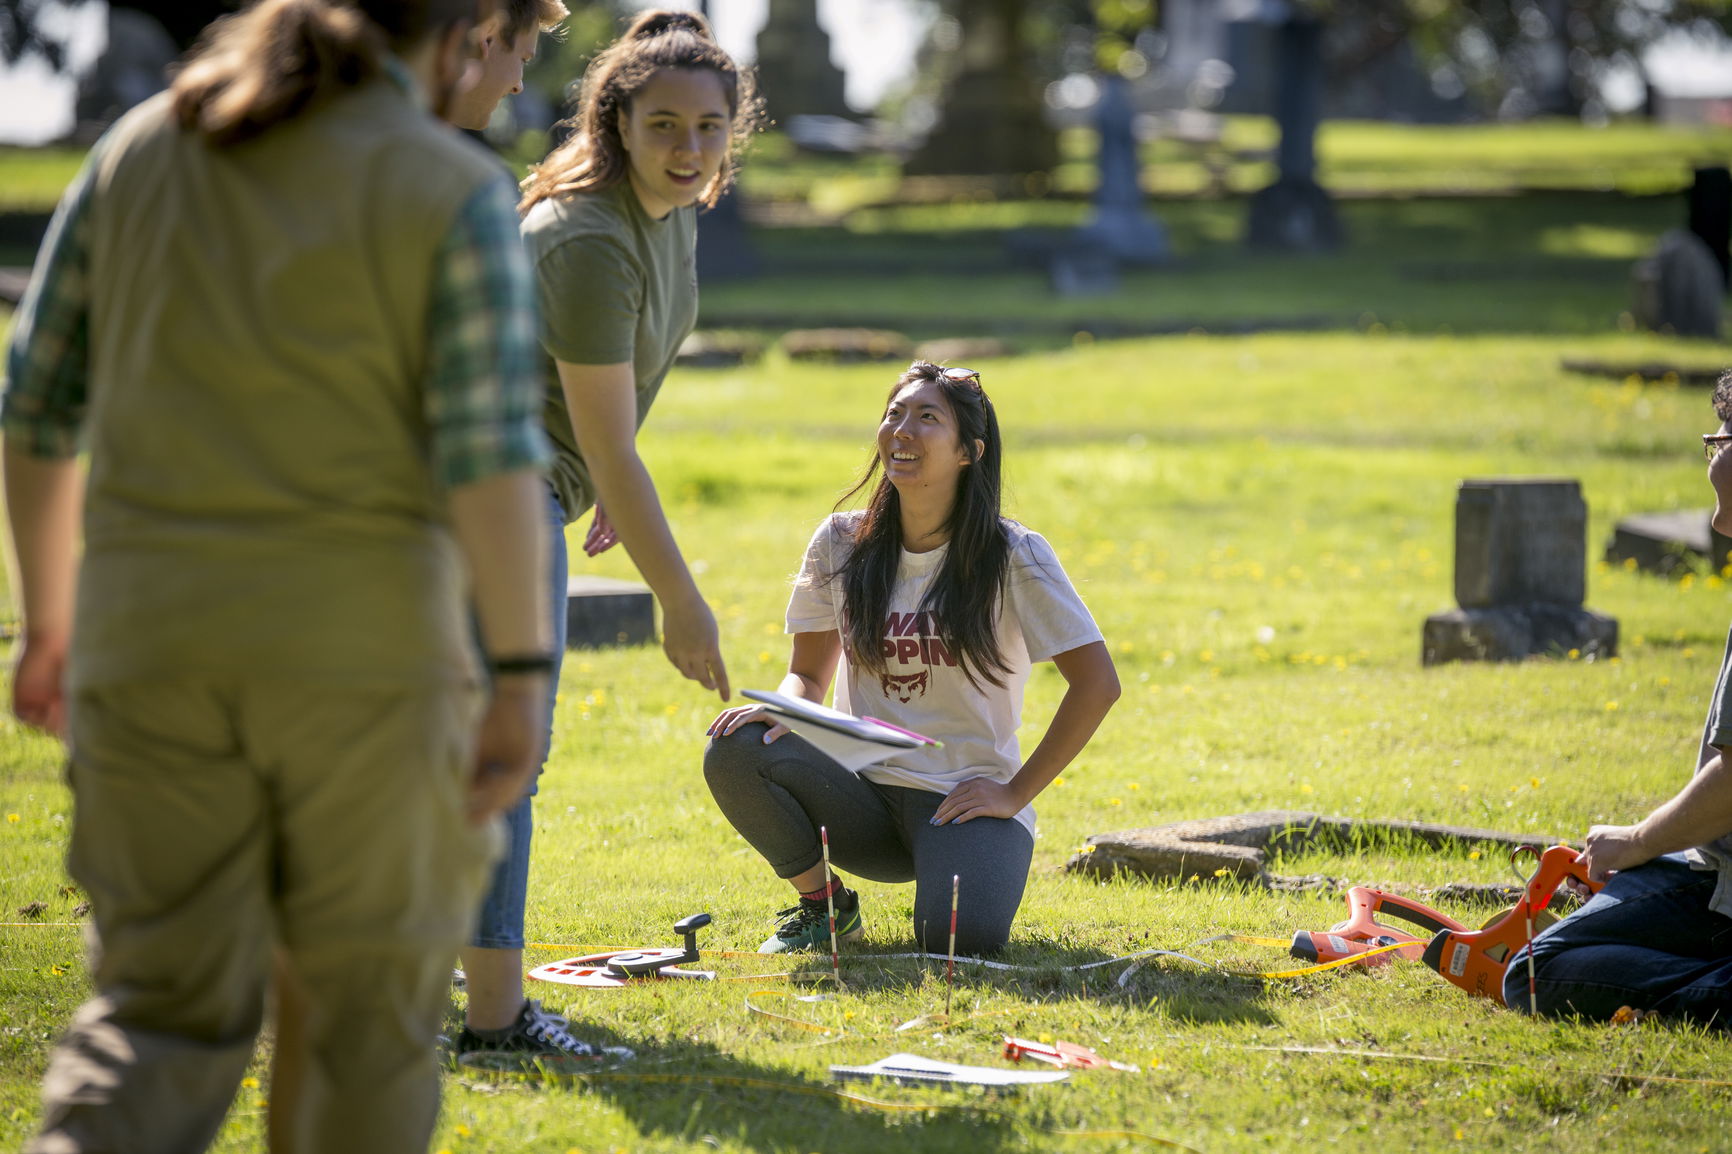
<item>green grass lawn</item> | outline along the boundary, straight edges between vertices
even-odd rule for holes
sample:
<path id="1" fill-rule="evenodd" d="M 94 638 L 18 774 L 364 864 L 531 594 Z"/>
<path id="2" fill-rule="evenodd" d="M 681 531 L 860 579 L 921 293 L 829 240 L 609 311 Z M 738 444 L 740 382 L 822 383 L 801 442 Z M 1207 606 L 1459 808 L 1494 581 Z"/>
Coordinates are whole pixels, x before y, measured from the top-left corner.
<path id="1" fill-rule="evenodd" d="M 658 986 L 606 995 L 537 989 L 594 1035 L 639 1049 L 629 1072 L 579 1085 L 450 1074 L 438 1145 L 455 1153 L 576 1150 L 911 1151 L 1148 1148 L 1132 1131 L 1208 1151 L 1294 1149 L 1311 1140 L 1399 1141 L 1411 1148 L 1721 1150 L 1728 1121 L 1725 1089 L 1688 1080 L 1724 1078 L 1732 1043 L 1678 1027 L 1539 1024 L 1466 997 L 1417 964 L 1267 982 L 1161 961 L 1116 984 L 1119 967 L 1067 973 L 1065 966 L 1232 932 L 1284 937 L 1343 917 L 1340 897 L 1264 893 L 1231 885 L 1085 881 L 1058 869 L 1088 834 L 1265 807 L 1418 819 L 1578 836 L 1591 821 L 1635 818 L 1684 780 L 1732 601 L 1719 575 L 1668 581 L 1590 563 L 1589 604 L 1622 622 L 1618 659 L 1420 669 L 1417 644 L 1424 615 L 1449 606 L 1454 489 L 1464 476 L 1544 474 L 1579 477 L 1590 506 L 1590 556 L 1624 513 L 1706 504 L 1696 433 L 1712 425 L 1702 391 L 1583 380 L 1558 370 L 1560 351 L 1642 360 L 1679 351 L 1659 338 L 1344 334 L 1108 341 L 988 363 L 985 376 L 1008 432 L 1011 511 L 1050 537 L 1105 629 L 1127 691 L 1095 742 L 1040 802 L 1042 839 L 1009 956 L 1028 971 L 962 971 L 951 1024 L 897 1033 L 896 1025 L 943 1009 L 942 968 L 873 956 L 908 949 L 909 890 L 865 883 L 867 939 L 843 958 L 846 988 L 829 1001 L 798 1002 L 782 979 Z M 667 943 L 676 917 L 710 911 L 709 949 L 751 950 L 784 893 L 715 811 L 698 774 L 703 728 L 716 707 L 647 649 L 573 653 L 565 669 L 554 753 L 539 802 L 529 924 L 536 964 L 597 947 Z M 645 448 L 681 538 L 720 617 L 735 686 L 774 686 L 786 655 L 779 617 L 802 542 L 861 461 L 891 369 L 795 367 L 774 356 L 747 369 L 678 372 L 645 431 Z M 54 1034 L 89 988 L 76 929 L 44 924 L 0 929 L 0 1147 L 19 1144 L 35 1118 L 35 1085 Z M 1141 1074 L 1090 1072 L 1009 1098 L 878 1087 L 872 1097 L 922 1108 L 894 1113 L 831 1098 L 827 1067 L 902 1051 L 992 1065 L 1003 1033 L 1075 1041 L 1143 1067 Z M 0 905 L 46 902 L 45 923 L 75 920 L 59 861 L 71 812 L 52 745 L 5 724 L 0 735 Z M 1311 853 L 1280 868 L 1372 882 L 1503 881 L 1504 863 L 1391 848 L 1352 854 Z M 219 1150 L 260 1150 L 268 1075 L 238 1097 Z M 1232 971 L 1292 966 L 1280 949 L 1219 943 L 1190 950 Z M 1030 681 L 1027 740 L 1036 738 L 1062 683 L 1048 670 Z M 712 964 L 730 980 L 790 969 L 787 965 L 719 954 Z M 840 1031 L 827 1036 L 752 1012 L 748 1003 Z M 629 577 L 625 558 L 610 554 L 588 571 Z M 1371 1057 L 1296 1053 L 1294 1047 L 1364 1050 Z M 1698 359 L 1727 359 L 1725 347 L 1689 349 Z"/>
<path id="2" fill-rule="evenodd" d="M 1658 1152 L 1726 1150 L 1732 1041 L 1683 1027 L 1537 1023 L 1464 996 L 1418 964 L 1264 981 L 1241 975 L 1295 966 L 1280 948 L 1196 941 L 1227 932 L 1284 938 L 1343 918 L 1340 896 L 1270 893 L 1219 883 L 1096 882 L 1060 870 L 1089 834 L 1265 808 L 1426 820 L 1579 838 L 1590 822 L 1634 820 L 1685 780 L 1732 609 L 1732 587 L 1717 573 L 1666 581 L 1597 562 L 1616 520 L 1632 512 L 1708 506 L 1697 434 L 1714 427 L 1704 390 L 1565 374 L 1559 357 L 1732 365 L 1732 347 L 1622 332 L 1630 262 L 1683 217 L 1681 199 L 1592 193 L 1344 201 L 1350 246 L 1326 257 L 1261 257 L 1238 249 L 1242 200 L 1161 201 L 1179 260 L 1100 297 L 1060 299 L 1006 256 L 1006 230 L 1079 224 L 1077 200 L 891 205 L 835 165 L 786 159 L 781 193 L 848 210 L 841 226 L 761 231 L 768 277 L 704 286 L 705 322 L 771 329 L 838 319 L 891 323 L 918 337 L 999 333 L 1018 353 L 979 364 L 1008 434 L 1009 511 L 1050 538 L 1107 634 L 1126 692 L 1092 746 L 1040 800 L 1041 840 L 1008 958 L 1027 970 L 958 972 L 952 1022 L 898 1033 L 896 1026 L 944 1008 L 943 968 L 881 956 L 909 949 L 910 891 L 863 883 L 867 938 L 843 958 L 846 988 L 824 1002 L 771 973 L 828 969 L 738 956 L 764 939 L 785 891 L 720 818 L 700 778 L 702 731 L 720 703 L 675 677 L 655 648 L 571 653 L 540 801 L 529 909 L 533 964 L 607 946 L 671 945 L 673 920 L 706 909 L 716 923 L 702 938 L 725 982 L 655 985 L 608 995 L 536 989 L 592 1037 L 637 1048 L 630 1069 L 577 1084 L 450 1073 L 436 1148 L 459 1154 L 586 1151 L 908 1152 L 1149 1149 L 1154 1136 L 1206 1151 L 1293 1150 L 1314 1142 L 1390 1143 L 1417 1150 L 1593 1148 Z M 774 687 L 787 657 L 780 618 L 801 546 L 857 472 L 895 368 L 793 365 L 777 351 L 741 369 L 676 371 L 642 437 L 676 532 L 718 614 L 735 687 Z M 1617 659 L 1419 668 L 1421 622 L 1452 604 L 1453 504 L 1464 477 L 1573 476 L 1588 499 L 1589 605 L 1621 621 Z M 62 859 L 71 812 L 54 745 L 0 720 L 0 923 L 0 957 L 0 1150 L 19 1147 L 36 1122 L 36 1087 L 54 1037 L 90 987 Z M 1725 136 L 1555 129 L 1428 131 L 1332 125 L 1322 144 L 1326 171 L 1393 188 L 1431 186 L 1465 163 L 1571 188 L 1651 188 L 1627 173 L 1677 173 Z M 1004 1033 L 1088 1044 L 1143 1071 L 1076 1073 L 1068 1084 L 1002 1098 L 912 1089 L 856 1088 L 898 1111 L 837 1099 L 826 1068 L 903 1051 L 991 1066 Z M 1292 858 L 1277 868 L 1362 882 L 1507 881 L 1505 862 L 1394 845 Z M 217 1149 L 263 1150 L 267 1039 Z M 1064 968 L 1153 946 L 1195 953 L 1220 969 L 1172 961 L 1078 972 Z M 1048 667 L 1030 679 L 1024 742 L 1036 741 L 1063 685 Z M 1178 328 L 1176 335 L 1110 341 L 1103 334 L 1136 326 Z M 1232 147 L 1255 151 L 1257 123 L 1231 122 Z M 632 577 L 617 551 L 579 571 Z M 1221 336 L 1248 318 L 1290 331 Z M 803 1018 L 827 1035 L 752 1010 Z"/>

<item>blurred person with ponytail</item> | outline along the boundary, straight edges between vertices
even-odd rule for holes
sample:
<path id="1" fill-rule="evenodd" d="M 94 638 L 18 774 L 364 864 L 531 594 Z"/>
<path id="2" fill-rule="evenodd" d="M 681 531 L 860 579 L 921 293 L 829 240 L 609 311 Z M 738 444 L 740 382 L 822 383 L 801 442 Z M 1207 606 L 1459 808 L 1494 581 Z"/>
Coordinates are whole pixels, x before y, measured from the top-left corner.
<path id="1" fill-rule="evenodd" d="M 548 594 L 561 630 L 566 592 L 565 527 L 595 509 L 582 547 L 590 557 L 622 542 L 661 606 L 664 652 L 679 673 L 728 699 L 729 686 L 714 615 L 700 592 L 669 528 L 657 491 L 637 448 L 636 436 L 697 316 L 695 245 L 699 206 L 714 205 L 733 179 L 738 147 L 762 120 L 753 81 L 716 43 L 704 19 L 690 12 L 650 11 L 637 15 L 622 36 L 593 60 L 583 80 L 574 134 L 534 169 L 522 186 L 522 233 L 538 282 L 543 345 L 554 363 L 543 418 L 555 452 L 548 503 L 554 555 Z M 457 1051 L 510 1052 L 530 1060 L 603 1058 L 606 1050 L 569 1032 L 566 1021 L 525 997 L 523 987 L 523 893 L 528 874 L 532 803 L 527 796 L 508 818 L 510 846 L 475 939 L 462 956 L 470 993 Z"/>
<path id="2" fill-rule="evenodd" d="M 265 0 L 214 24 L 163 93 L 126 115 L 98 143 L 58 209 L 15 326 L 0 417 L 14 580 L 24 622 L 11 699 L 20 720 L 66 737 L 75 815 L 67 866 L 93 902 L 92 997 L 50 1055 L 36 1151 L 195 1152 L 214 1140 L 254 1050 L 275 955 L 283 959 L 270 1126 L 274 1151 L 424 1151 L 438 1111 L 435 1043 L 450 970 L 500 839 L 496 815 L 516 802 L 537 762 L 553 642 L 539 583 L 548 548 L 538 502 L 549 451 L 540 425 L 534 287 L 516 232 L 515 192 L 485 152 L 439 121 L 470 55 L 477 0 Z"/>

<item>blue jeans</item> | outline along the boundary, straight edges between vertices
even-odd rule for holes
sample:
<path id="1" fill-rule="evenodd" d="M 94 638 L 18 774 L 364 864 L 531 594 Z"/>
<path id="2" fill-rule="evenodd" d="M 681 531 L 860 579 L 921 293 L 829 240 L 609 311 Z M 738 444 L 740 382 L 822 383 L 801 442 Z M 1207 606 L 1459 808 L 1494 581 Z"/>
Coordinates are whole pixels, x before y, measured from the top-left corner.
<path id="1" fill-rule="evenodd" d="M 533 824 L 531 799 L 538 790 L 539 767 L 520 803 L 505 814 L 506 852 L 495 867 L 470 945 L 488 949 L 521 949 L 524 945 L 524 919 Z M 550 751 L 554 708 L 557 697 L 560 667 L 566 640 L 566 597 L 568 570 L 564 512 L 558 497 L 549 489 L 546 496 L 551 543 L 548 592 L 550 596 L 554 637 L 555 667 L 551 676 L 545 716 L 546 735 L 541 758 L 543 766 Z"/>
<path id="2" fill-rule="evenodd" d="M 1599 893 L 1571 915 L 1536 936 L 1533 946 L 1537 1007 L 1541 1013 L 1608 1020 L 1623 1006 L 1732 1029 L 1732 920 L 1707 908 L 1719 875 L 1693 869 L 1678 855 L 1669 855 L 1636 868 L 1616 873 Z M 1508 1007 L 1526 1011 L 1529 1005 L 1527 950 L 1514 955 L 1505 976 L 1503 993 Z"/>

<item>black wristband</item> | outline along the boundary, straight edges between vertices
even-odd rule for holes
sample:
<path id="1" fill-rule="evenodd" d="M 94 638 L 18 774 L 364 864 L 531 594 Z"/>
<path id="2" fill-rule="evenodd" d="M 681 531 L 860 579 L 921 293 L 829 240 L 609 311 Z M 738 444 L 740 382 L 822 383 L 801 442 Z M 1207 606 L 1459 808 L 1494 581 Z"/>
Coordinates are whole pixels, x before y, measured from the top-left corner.
<path id="1" fill-rule="evenodd" d="M 490 673 L 497 676 L 504 676 L 520 674 L 551 674 L 559 663 L 556 655 L 549 653 L 488 658 L 487 667 Z"/>

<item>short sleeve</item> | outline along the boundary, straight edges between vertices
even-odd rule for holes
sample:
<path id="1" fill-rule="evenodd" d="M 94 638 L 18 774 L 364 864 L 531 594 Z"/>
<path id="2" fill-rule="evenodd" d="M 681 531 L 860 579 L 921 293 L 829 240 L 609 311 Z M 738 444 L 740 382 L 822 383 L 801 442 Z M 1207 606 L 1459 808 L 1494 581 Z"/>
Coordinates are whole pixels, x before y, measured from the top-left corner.
<path id="1" fill-rule="evenodd" d="M 1040 662 L 1083 645 L 1103 640 L 1100 630 L 1063 569 L 1049 543 L 1037 533 L 1029 532 L 1013 544 L 1011 570 L 1006 588 L 1006 608 L 1017 617 L 1031 662 Z"/>
<path id="2" fill-rule="evenodd" d="M 633 362 L 645 288 L 643 269 L 624 244 L 612 237 L 585 233 L 565 240 L 542 254 L 535 265 L 542 321 L 541 343 L 554 358 L 573 364 L 600 365 Z"/>
<path id="3" fill-rule="evenodd" d="M 837 536 L 836 517 L 825 518 L 813 535 L 794 583 L 786 614 L 786 632 L 790 634 L 808 632 L 823 632 L 840 629 L 840 585 L 835 579 Z"/>

